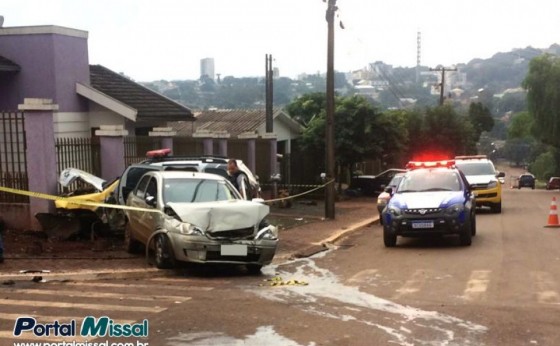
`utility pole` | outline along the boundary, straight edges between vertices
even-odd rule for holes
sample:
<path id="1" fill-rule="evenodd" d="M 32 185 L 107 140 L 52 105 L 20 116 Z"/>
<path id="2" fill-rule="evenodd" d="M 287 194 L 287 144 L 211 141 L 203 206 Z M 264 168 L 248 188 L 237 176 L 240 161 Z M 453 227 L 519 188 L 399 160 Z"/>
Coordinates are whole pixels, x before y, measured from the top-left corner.
<path id="1" fill-rule="evenodd" d="M 265 54 L 265 67 L 266 71 L 265 82 L 265 108 L 266 120 L 265 125 L 267 133 L 273 133 L 273 79 L 272 58 L 272 54 Z"/>
<path id="2" fill-rule="evenodd" d="M 436 69 L 430 68 L 430 71 L 434 71 L 441 72 L 442 74 L 440 88 L 440 100 L 439 104 L 441 107 L 444 103 L 444 97 L 445 77 L 445 72 L 453 71 L 457 71 L 457 68 L 450 68 L 441 67 Z"/>
<path id="3" fill-rule="evenodd" d="M 326 92 L 326 128 L 325 132 L 326 154 L 326 177 L 325 181 L 329 182 L 335 178 L 335 161 L 334 138 L 334 111 L 335 107 L 334 96 L 334 17 L 337 9 L 336 4 L 336 0 L 328 0 L 328 5 L 326 13 L 326 18 L 328 25 L 327 69 Z M 335 182 L 328 184 L 325 188 L 325 219 L 335 219 Z"/>

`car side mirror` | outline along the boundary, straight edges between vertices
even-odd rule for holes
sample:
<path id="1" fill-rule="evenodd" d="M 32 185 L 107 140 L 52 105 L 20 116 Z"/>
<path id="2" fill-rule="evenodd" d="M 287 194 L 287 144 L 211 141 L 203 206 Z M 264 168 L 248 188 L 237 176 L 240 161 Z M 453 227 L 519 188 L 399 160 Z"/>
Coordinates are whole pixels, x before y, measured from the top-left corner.
<path id="1" fill-rule="evenodd" d="M 383 190 L 386 192 L 390 195 L 392 196 L 394 192 L 392 187 L 387 187 Z"/>
<path id="2" fill-rule="evenodd" d="M 503 177 L 501 178 L 505 177 L 505 172 L 499 172 L 497 175 L 497 177 Z"/>
<path id="3" fill-rule="evenodd" d="M 145 202 L 150 206 L 155 207 L 157 205 L 157 201 L 155 197 L 150 195 L 147 195 L 145 198 Z"/>

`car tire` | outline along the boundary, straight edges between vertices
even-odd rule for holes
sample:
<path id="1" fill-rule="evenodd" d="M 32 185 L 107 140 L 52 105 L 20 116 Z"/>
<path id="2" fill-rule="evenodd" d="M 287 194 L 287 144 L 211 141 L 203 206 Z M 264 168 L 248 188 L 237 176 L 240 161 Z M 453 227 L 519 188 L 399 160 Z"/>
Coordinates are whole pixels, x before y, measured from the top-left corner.
<path id="1" fill-rule="evenodd" d="M 468 224 L 466 224 L 464 228 L 460 234 L 460 245 L 463 246 L 470 246 L 472 243 L 472 229 L 471 220 L 469 220 Z"/>
<path id="2" fill-rule="evenodd" d="M 125 251 L 131 254 L 135 254 L 140 252 L 141 247 L 139 242 L 133 238 L 132 234 L 132 230 L 129 222 L 126 222 L 124 232 L 124 245 Z"/>
<path id="3" fill-rule="evenodd" d="M 471 224 L 470 226 L 471 230 L 471 234 L 472 236 L 476 236 L 476 219 L 474 215 L 471 218 Z"/>
<path id="4" fill-rule="evenodd" d="M 397 242 L 397 235 L 396 235 L 385 229 L 384 230 L 383 235 L 384 243 L 385 247 L 395 247 Z"/>
<path id="5" fill-rule="evenodd" d="M 262 274 L 261 269 L 262 269 L 262 265 L 249 264 L 251 265 L 246 265 L 246 268 L 249 274 L 254 275 L 260 275 Z"/>
<path id="6" fill-rule="evenodd" d="M 492 205 L 491 206 L 491 211 L 494 213 L 501 213 L 502 209 L 502 205 L 501 201 Z"/>
<path id="7" fill-rule="evenodd" d="M 156 236 L 154 241 L 155 253 L 155 264 L 158 269 L 169 269 L 175 267 L 175 258 L 170 245 L 168 237 L 164 234 L 160 234 Z"/>

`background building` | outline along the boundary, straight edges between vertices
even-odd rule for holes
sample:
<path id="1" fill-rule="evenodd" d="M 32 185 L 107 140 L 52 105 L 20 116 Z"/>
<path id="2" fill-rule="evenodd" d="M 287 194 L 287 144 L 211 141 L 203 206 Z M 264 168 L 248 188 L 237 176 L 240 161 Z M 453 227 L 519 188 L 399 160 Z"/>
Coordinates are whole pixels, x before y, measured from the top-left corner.
<path id="1" fill-rule="evenodd" d="M 200 66 L 200 74 L 201 78 L 205 76 L 213 80 L 215 80 L 214 58 L 203 58 L 205 59 L 201 59 Z"/>

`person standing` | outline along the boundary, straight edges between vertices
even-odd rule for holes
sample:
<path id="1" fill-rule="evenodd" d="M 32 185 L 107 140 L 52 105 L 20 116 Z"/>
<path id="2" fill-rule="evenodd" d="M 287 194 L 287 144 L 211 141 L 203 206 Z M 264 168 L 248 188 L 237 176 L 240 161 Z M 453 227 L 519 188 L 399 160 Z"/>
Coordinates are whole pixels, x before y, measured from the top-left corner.
<path id="1" fill-rule="evenodd" d="M 249 200 L 252 198 L 249 189 L 249 182 L 246 174 L 242 172 L 239 168 L 235 159 L 230 159 L 227 165 L 227 169 L 230 177 L 230 181 L 234 186 L 240 193 L 244 199 Z"/>

